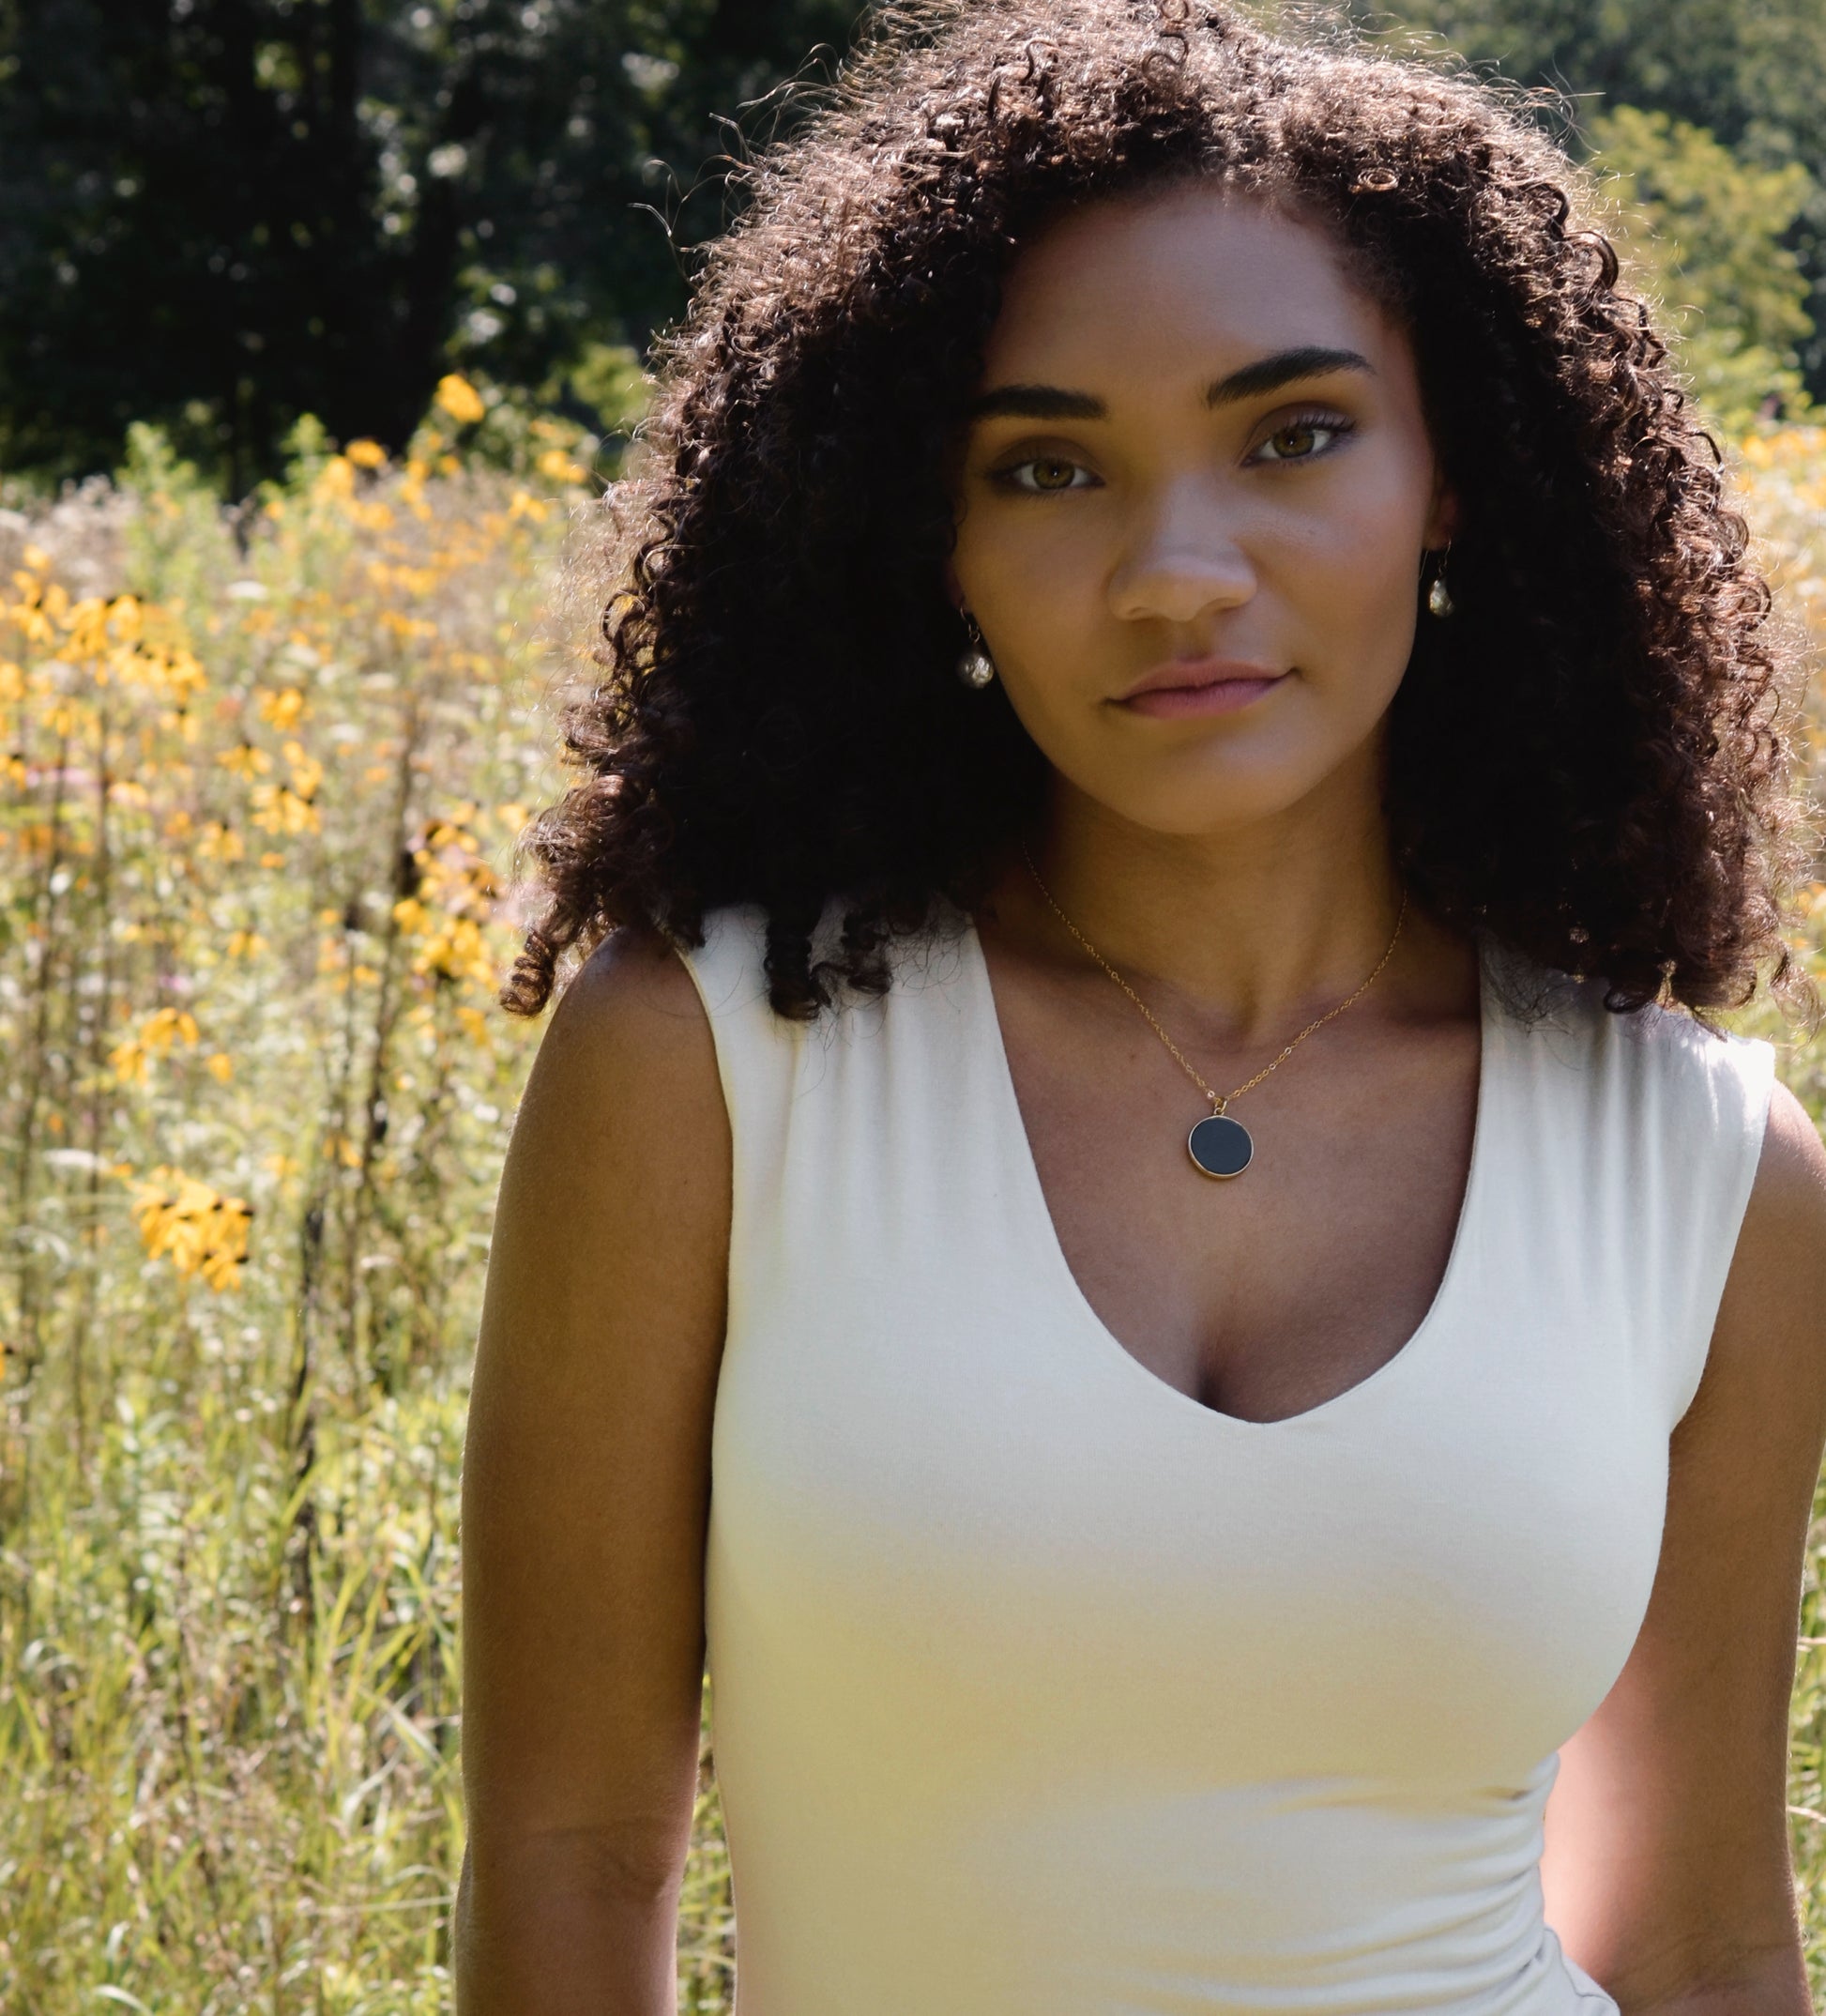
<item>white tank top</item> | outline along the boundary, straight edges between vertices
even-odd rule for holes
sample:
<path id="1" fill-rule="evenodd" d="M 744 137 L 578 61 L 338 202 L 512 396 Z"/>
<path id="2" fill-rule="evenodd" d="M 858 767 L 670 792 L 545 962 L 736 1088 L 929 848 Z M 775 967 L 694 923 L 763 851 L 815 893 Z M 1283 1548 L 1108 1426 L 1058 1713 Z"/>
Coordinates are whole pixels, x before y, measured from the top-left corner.
<path id="1" fill-rule="evenodd" d="M 893 990 L 807 1027 L 768 1009 L 757 910 L 717 911 L 690 966 L 710 1017 L 735 1144 L 728 1327 L 715 1405 L 706 1597 L 715 1741 L 738 1914 L 738 2016 L 1599 2016 L 1617 2008 L 1544 1926 L 1538 1864 L 1556 1754 L 1617 1679 L 1642 1621 L 1661 1546 L 1670 1432 L 1694 1396 L 1762 1141 L 1773 1052 L 1659 1010 L 1612 1016 L 1592 986 L 1548 974 L 1549 1018 L 1518 1017 L 1497 980 L 1509 955 L 1482 954 L 1483 1052 L 1471 1168 L 1447 1269 L 1425 1320 L 1399 1353 L 1353 1388 L 1294 1418 L 1255 1424 L 1210 1411 L 1147 1371 L 1095 1316 L 1066 1264 L 1034 1167 L 974 930 L 902 941 Z"/>

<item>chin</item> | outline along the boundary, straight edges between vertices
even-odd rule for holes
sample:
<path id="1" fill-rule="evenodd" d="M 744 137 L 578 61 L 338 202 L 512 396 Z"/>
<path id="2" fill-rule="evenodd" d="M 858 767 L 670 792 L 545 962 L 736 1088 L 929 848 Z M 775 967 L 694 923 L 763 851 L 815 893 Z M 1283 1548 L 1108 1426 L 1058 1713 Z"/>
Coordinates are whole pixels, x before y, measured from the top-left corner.
<path id="1" fill-rule="evenodd" d="M 1086 793 L 1119 817 L 1144 830 L 1179 837 L 1214 836 L 1277 820 L 1307 802 L 1340 767 L 1331 752 L 1292 762 L 1280 751 L 1271 759 L 1253 761 L 1197 761 L 1164 766 L 1149 774 L 1104 778 L 1103 789 L 1093 785 Z"/>
<path id="2" fill-rule="evenodd" d="M 1122 792 L 1099 801 L 1106 809 L 1130 825 L 1168 838 L 1214 838 L 1272 822 L 1299 805 L 1306 793 L 1298 789 L 1264 789 L 1260 779 L 1250 778 L 1226 787 L 1221 781 L 1193 793 L 1180 788 L 1164 788 L 1157 792 Z"/>

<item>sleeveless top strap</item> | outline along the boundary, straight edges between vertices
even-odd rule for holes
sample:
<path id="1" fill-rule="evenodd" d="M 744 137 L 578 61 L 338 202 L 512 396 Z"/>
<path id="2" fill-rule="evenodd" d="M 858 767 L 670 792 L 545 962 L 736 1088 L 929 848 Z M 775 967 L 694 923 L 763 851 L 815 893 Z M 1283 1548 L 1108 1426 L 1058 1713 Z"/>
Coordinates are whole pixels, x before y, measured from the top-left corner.
<path id="1" fill-rule="evenodd" d="M 770 1007 L 765 965 L 767 919 L 757 905 L 725 907 L 706 914 L 704 944 L 680 954 L 709 1019 L 732 1138 L 733 1179 L 730 1290 L 732 1329 L 748 1272 L 740 1259 L 765 1232 L 768 1199 L 778 1200 L 790 1138 L 792 1107 L 809 1046 L 820 1040 L 819 1027 L 781 1016 Z"/>

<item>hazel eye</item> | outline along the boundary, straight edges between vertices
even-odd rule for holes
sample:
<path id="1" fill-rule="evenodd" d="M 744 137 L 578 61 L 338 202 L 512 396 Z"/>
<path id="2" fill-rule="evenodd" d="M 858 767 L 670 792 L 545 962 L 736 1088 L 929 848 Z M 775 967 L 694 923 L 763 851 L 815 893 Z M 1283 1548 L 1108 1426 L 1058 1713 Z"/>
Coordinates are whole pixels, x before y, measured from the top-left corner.
<path id="1" fill-rule="evenodd" d="M 997 472 L 997 481 L 1014 489 L 1030 494 L 1057 494 L 1073 489 L 1090 486 L 1096 480 L 1088 469 L 1065 457 L 1056 456 L 1031 457 Z"/>
<path id="2" fill-rule="evenodd" d="M 1351 423 L 1340 416 L 1313 414 L 1297 417 L 1287 421 L 1266 437 L 1257 454 L 1271 462 L 1294 462 L 1314 459 L 1328 452 L 1338 440 L 1351 432 Z M 1263 454 L 1271 448 L 1274 452 Z"/>

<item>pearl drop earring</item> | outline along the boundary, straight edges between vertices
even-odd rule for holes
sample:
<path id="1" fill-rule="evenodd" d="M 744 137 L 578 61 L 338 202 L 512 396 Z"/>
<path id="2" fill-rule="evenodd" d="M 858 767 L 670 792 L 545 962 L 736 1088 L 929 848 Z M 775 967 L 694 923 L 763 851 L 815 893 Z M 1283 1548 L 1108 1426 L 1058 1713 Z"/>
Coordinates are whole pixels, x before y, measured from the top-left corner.
<path id="1" fill-rule="evenodd" d="M 1438 566 L 1427 595 L 1427 605 L 1430 612 L 1436 619 L 1447 619 L 1453 613 L 1454 604 L 1445 581 L 1445 564 L 1451 549 L 1450 541 L 1439 557 Z"/>
<path id="2" fill-rule="evenodd" d="M 956 665 L 957 678 L 968 688 L 976 690 L 986 688 L 996 678 L 995 666 L 986 649 L 981 630 L 972 617 L 965 612 L 964 618 L 968 642 Z"/>

